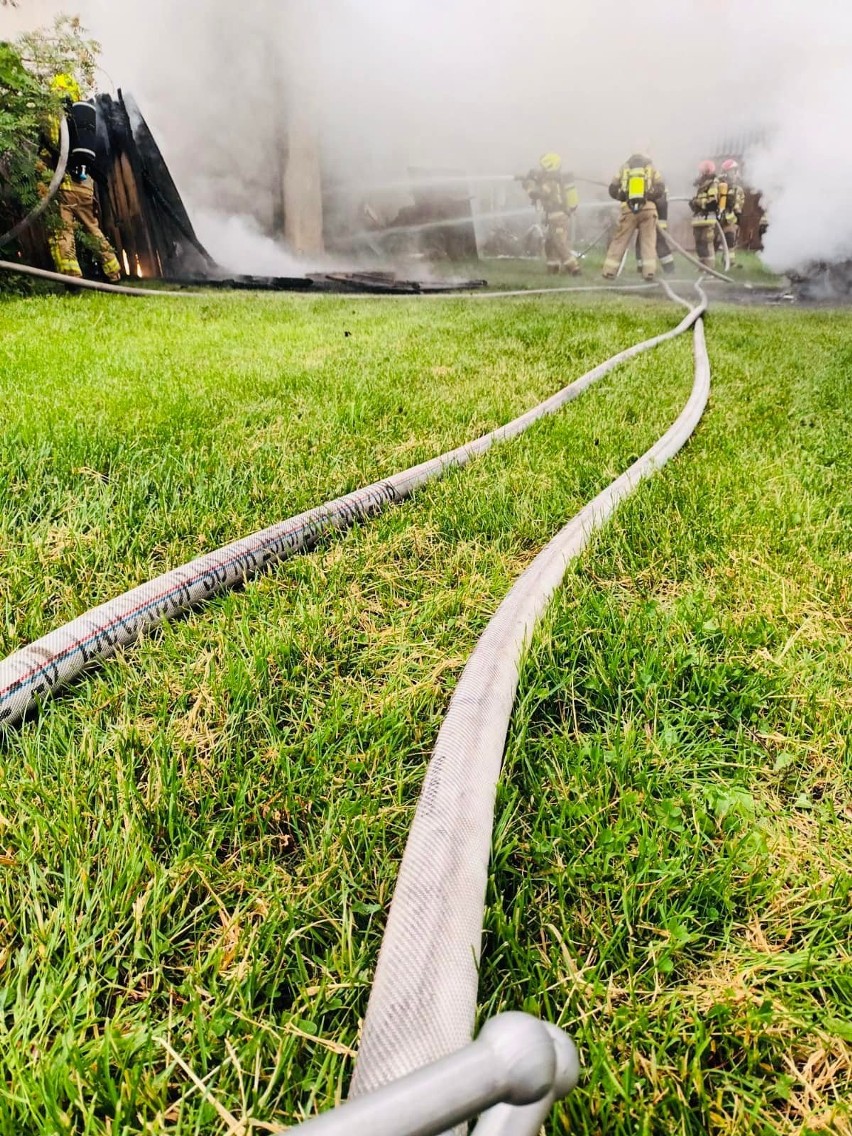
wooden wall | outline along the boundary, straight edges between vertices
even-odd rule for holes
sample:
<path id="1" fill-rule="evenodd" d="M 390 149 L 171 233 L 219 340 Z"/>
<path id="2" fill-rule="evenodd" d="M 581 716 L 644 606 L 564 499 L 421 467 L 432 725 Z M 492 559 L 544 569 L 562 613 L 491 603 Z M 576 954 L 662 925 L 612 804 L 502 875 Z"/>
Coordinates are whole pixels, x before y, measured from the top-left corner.
<path id="1" fill-rule="evenodd" d="M 104 155 L 101 165 L 99 184 L 103 228 L 129 272 L 147 277 L 168 277 L 203 276 L 216 266 L 197 238 L 186 210 L 160 151 L 135 101 L 119 92 L 117 101 L 108 96 L 98 96 L 100 146 Z"/>
<path id="2" fill-rule="evenodd" d="M 217 273 L 215 263 L 198 240 L 180 196 L 158 147 L 133 98 L 119 94 L 116 100 L 106 94 L 97 97 L 99 145 L 101 152 L 96 178 L 101 225 L 130 276 L 143 276 L 147 278 L 198 278 Z M 37 267 L 53 269 L 45 224 L 36 223 L 18 242 L 18 247 L 2 251 L 9 257 Z M 80 247 L 81 262 L 87 275 L 97 276 L 99 270 L 91 257 Z"/>

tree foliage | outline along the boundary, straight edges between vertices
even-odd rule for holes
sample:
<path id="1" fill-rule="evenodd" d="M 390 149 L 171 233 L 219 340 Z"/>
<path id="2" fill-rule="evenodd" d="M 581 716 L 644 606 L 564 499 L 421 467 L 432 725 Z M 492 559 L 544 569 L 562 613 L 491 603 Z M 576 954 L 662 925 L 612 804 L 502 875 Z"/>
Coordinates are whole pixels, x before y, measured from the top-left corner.
<path id="1" fill-rule="evenodd" d="M 32 207 L 38 199 L 38 174 L 39 140 L 47 120 L 61 112 L 61 99 L 50 90 L 51 79 L 61 73 L 73 75 L 86 95 L 93 91 L 100 49 L 100 45 L 88 36 L 80 20 L 72 16 L 58 16 L 52 26 L 22 35 L 14 43 L 0 42 L 0 223 L 15 220 Z M 11 0 L 0 0 L 2 6 L 10 6 Z"/>
<path id="2" fill-rule="evenodd" d="M 78 16 L 61 15 L 56 17 L 53 26 L 21 35 L 16 42 L 27 68 L 42 80 L 49 80 L 58 73 L 66 73 L 74 76 L 86 97 L 94 91 L 101 44 L 89 37 Z"/>
<path id="3" fill-rule="evenodd" d="M 0 209 L 5 214 L 14 214 L 17 206 L 31 206 L 34 202 L 36 183 L 34 164 L 36 159 L 38 138 L 41 125 L 52 111 L 53 101 L 47 84 L 41 81 L 25 67 L 19 52 L 11 43 L 0 43 Z"/>

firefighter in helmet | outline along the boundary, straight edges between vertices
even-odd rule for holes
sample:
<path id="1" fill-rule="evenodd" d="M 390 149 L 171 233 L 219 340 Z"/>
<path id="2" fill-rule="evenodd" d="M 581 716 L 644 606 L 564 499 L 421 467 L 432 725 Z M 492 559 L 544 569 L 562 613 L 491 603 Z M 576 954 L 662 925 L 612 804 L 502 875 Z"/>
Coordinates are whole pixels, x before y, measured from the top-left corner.
<path id="1" fill-rule="evenodd" d="M 702 265 L 711 269 L 715 267 L 715 245 L 716 229 L 719 219 L 721 184 L 717 175 L 715 161 L 705 160 L 699 164 L 697 177 L 694 183 L 695 192 L 689 203 L 693 214 L 692 223 L 696 254 Z"/>
<path id="2" fill-rule="evenodd" d="M 545 241 L 545 252 L 548 272 L 555 274 L 562 272 L 579 275 L 580 267 L 571 247 L 571 217 L 577 208 L 579 201 L 573 175 L 562 172 L 562 161 L 557 153 L 546 153 L 540 160 L 539 168 L 532 170 L 520 180 L 534 205 L 542 208 L 544 215 Z"/>
<path id="3" fill-rule="evenodd" d="M 720 178 L 719 209 L 719 218 L 725 243 L 729 251 L 730 266 L 735 266 L 737 244 L 741 219 L 745 206 L 745 190 L 741 181 L 739 164 L 735 159 L 729 158 L 722 162 Z M 722 250 L 722 236 L 717 231 L 716 247 Z"/>
<path id="4" fill-rule="evenodd" d="M 655 279 L 657 267 L 658 204 L 667 196 L 664 179 L 648 156 L 638 152 L 631 155 L 614 177 L 609 187 L 610 196 L 621 203 L 621 216 L 617 230 L 609 245 L 603 267 L 604 279 L 612 279 L 616 277 L 624 255 L 634 235 L 638 234 L 639 253 L 643 278 L 650 283 Z"/>
<path id="5" fill-rule="evenodd" d="M 50 235 L 50 248 L 57 271 L 65 275 L 81 278 L 83 274 L 77 257 L 75 227 L 79 224 L 93 239 L 95 252 L 107 280 L 115 284 L 121 279 L 121 269 L 114 250 L 101 229 L 95 213 L 95 188 L 93 178 L 93 166 L 96 160 L 96 115 L 94 103 L 83 101 L 79 85 L 73 75 L 59 74 L 52 80 L 51 89 L 61 102 L 69 130 L 71 145 L 66 173 L 57 195 L 58 221 Z M 46 125 L 45 142 L 39 169 L 45 177 L 48 172 L 48 162 L 55 163 L 59 150 L 61 119 L 58 114 Z"/>

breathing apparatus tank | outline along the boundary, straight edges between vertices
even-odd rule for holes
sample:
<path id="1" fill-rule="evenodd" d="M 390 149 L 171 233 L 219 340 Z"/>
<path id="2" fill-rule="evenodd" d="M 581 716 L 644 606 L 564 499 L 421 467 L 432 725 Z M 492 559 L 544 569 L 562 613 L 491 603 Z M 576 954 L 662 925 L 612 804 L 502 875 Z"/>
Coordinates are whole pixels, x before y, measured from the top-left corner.
<path id="1" fill-rule="evenodd" d="M 67 115 L 70 135 L 70 148 L 68 164 L 68 171 L 73 180 L 81 182 L 92 176 L 97 157 L 97 114 L 94 102 L 76 101 L 71 107 Z"/>
<path id="2" fill-rule="evenodd" d="M 632 212 L 637 213 L 643 207 L 647 200 L 648 186 L 648 168 L 643 166 L 624 167 L 622 175 L 622 198 Z"/>
<path id="3" fill-rule="evenodd" d="M 729 186 L 726 178 L 722 177 L 719 181 L 718 200 L 718 213 L 721 218 L 728 211 L 728 204 Z"/>

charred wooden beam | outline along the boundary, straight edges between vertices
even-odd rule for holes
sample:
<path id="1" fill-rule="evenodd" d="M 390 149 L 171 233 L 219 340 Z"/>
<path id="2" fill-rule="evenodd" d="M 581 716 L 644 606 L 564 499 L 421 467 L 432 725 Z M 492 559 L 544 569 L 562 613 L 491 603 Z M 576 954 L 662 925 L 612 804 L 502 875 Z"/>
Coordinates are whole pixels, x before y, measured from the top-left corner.
<path id="1" fill-rule="evenodd" d="M 103 94 L 97 98 L 101 147 L 104 155 L 99 180 L 104 231 L 115 244 L 128 270 L 149 277 L 205 276 L 216 271 L 216 264 L 198 238 L 164 158 L 133 96 L 119 92 L 117 100 Z"/>

